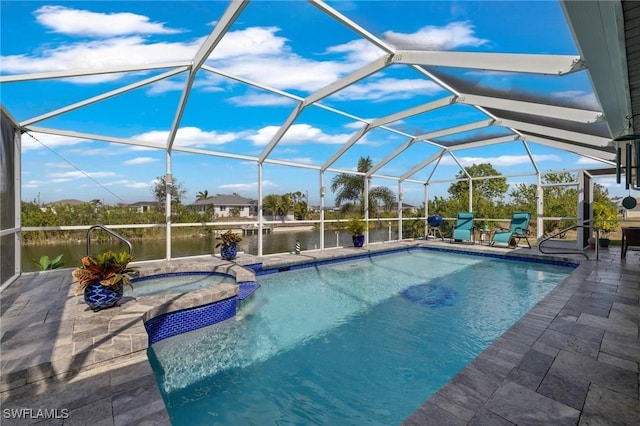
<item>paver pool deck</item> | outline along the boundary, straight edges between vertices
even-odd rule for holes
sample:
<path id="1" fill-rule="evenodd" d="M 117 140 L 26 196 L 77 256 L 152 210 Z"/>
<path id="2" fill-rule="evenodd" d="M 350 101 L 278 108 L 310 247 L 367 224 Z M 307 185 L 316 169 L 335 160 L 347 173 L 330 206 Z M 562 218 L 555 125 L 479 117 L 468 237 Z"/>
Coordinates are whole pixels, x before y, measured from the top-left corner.
<path id="1" fill-rule="evenodd" d="M 625 259 L 620 259 L 620 248 L 600 250 L 600 261 L 583 261 L 575 271 L 464 369 L 405 420 L 404 425 L 503 425 L 640 424 L 639 376 L 640 346 L 638 327 L 640 320 L 640 251 L 629 251 Z M 179 296 L 143 297 L 124 297 L 120 306 L 95 313 L 90 310 L 81 298 L 73 296 L 69 269 L 25 274 L 0 294 L 0 382 L 1 424 L 94 425 L 171 424 L 146 355 L 147 335 L 142 322 L 143 314 L 162 305 L 179 309 L 209 296 L 207 292 Z M 176 260 L 139 263 L 150 274 L 181 270 L 214 270 L 235 274 L 238 280 L 246 280 L 252 273 L 236 265 L 260 263 L 266 268 L 281 267 L 292 264 L 415 245 L 542 258 L 537 250 L 519 249 L 513 250 L 421 240 L 414 242 L 375 244 L 366 249 L 347 248 L 259 257 L 241 254 L 233 264 L 212 256 Z M 45 419 L 39 410 L 50 410 L 58 419 Z M 564 261 L 581 258 L 562 254 Z M 28 418 L 16 419 L 18 413 Z"/>

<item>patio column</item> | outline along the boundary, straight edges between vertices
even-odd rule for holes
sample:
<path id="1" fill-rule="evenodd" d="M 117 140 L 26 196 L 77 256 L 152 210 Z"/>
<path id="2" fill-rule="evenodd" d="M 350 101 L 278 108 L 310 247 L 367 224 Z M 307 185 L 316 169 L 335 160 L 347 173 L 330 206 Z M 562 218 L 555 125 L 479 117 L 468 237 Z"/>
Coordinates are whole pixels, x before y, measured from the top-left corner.
<path id="1" fill-rule="evenodd" d="M 320 171 L 319 173 L 320 203 L 320 250 L 324 250 L 325 246 L 325 241 L 324 237 L 325 231 L 325 224 L 324 220 L 325 212 L 325 194 L 326 192 L 324 184 L 324 172 Z"/>
<path id="2" fill-rule="evenodd" d="M 167 149 L 166 154 L 166 162 L 165 185 L 165 213 L 166 235 L 166 259 L 171 261 L 171 223 L 172 225 L 171 216 L 171 198 L 173 183 L 173 177 L 171 173 L 171 151 Z"/>
<path id="3" fill-rule="evenodd" d="M 366 227 L 365 228 L 365 245 L 369 245 L 369 221 L 368 223 L 369 215 L 369 194 L 370 178 L 364 177 L 364 218 Z"/>
<path id="4" fill-rule="evenodd" d="M 592 176 L 584 170 L 579 171 L 578 196 L 578 225 L 588 225 L 585 227 L 577 230 L 577 247 L 581 250 L 585 248 L 588 244 L 589 239 L 593 233 L 592 229 L 588 227 L 592 222 L 592 220 L 593 182 Z"/>
<path id="5" fill-rule="evenodd" d="M 0 228 L 0 235 L 3 244 L 1 249 L 2 253 L 0 260 L 0 293 L 19 277 L 22 272 L 21 263 L 21 232 L 22 227 L 21 218 L 21 134 L 19 126 L 9 115 L 4 113 L 4 108 L 2 108 L 1 121 L 1 139 L 0 156 L 4 156 L 3 166 L 0 170 L 0 182 L 2 197 L 0 204 L 1 213 Z"/>
<path id="6" fill-rule="evenodd" d="M 427 221 L 429 214 L 428 199 L 429 201 L 429 184 L 425 182 L 424 187 L 424 204 L 425 208 L 424 221 L 424 232 L 425 240 L 427 239 L 428 229 L 428 221 Z"/>
<path id="7" fill-rule="evenodd" d="M 258 256 L 261 257 L 263 256 L 263 187 L 262 183 L 263 177 L 263 166 L 262 162 L 258 162 Z"/>
<path id="8" fill-rule="evenodd" d="M 543 194 L 544 194 L 542 186 L 541 174 L 539 172 L 535 175 L 537 176 L 536 191 L 536 211 L 537 215 L 536 226 L 536 237 L 538 240 L 543 237 L 544 233 L 543 223 L 544 219 L 544 205 Z"/>
<path id="9" fill-rule="evenodd" d="M 402 181 L 398 181 L 398 205 L 397 209 L 398 217 L 398 240 L 402 240 L 403 232 L 403 214 L 402 210 L 403 198 L 402 185 Z"/>

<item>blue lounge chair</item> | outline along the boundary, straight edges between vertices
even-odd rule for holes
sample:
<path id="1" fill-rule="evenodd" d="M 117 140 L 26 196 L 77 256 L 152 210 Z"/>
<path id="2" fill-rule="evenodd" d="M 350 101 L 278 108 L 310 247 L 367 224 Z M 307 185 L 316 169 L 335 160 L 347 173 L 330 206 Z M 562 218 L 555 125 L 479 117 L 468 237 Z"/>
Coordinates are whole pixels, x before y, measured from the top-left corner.
<path id="1" fill-rule="evenodd" d="M 458 241 L 465 241 L 473 243 L 473 228 L 474 212 L 459 212 L 457 216 L 457 221 L 451 237 L 451 242 Z"/>
<path id="2" fill-rule="evenodd" d="M 495 231 L 491 240 L 491 246 L 497 243 L 500 244 L 505 244 L 510 247 L 515 248 L 517 247 L 520 240 L 525 239 L 529 248 L 532 248 L 528 239 L 529 233 L 529 226 L 531 215 L 529 212 L 517 212 L 512 215 L 511 223 L 509 228 L 499 228 Z"/>

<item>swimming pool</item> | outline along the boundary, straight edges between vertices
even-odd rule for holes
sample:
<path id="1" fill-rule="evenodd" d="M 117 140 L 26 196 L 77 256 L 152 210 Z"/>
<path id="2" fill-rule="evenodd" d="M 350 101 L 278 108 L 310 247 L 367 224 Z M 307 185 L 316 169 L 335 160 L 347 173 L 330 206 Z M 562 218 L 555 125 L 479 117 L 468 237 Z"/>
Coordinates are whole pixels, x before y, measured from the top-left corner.
<path id="1" fill-rule="evenodd" d="M 261 287 L 242 308 L 237 318 L 158 342 L 148 350 L 172 424 L 398 424 L 409 415 L 567 276 L 573 269 L 559 266 L 419 250 L 290 271 L 257 277 Z"/>
<path id="2" fill-rule="evenodd" d="M 129 287 L 125 287 L 125 294 L 133 296 L 163 295 L 172 294 L 180 294 L 213 286 L 222 283 L 236 284 L 236 279 L 227 274 L 212 272 L 179 272 L 177 273 L 171 273 L 159 274 L 132 279 L 133 290 Z"/>

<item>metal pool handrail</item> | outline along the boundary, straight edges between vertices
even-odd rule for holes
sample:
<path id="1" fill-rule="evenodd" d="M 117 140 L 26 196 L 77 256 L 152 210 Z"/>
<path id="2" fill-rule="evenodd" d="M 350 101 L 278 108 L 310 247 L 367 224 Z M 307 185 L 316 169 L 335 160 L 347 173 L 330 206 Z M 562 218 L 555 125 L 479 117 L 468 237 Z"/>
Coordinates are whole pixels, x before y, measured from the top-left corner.
<path id="1" fill-rule="evenodd" d="M 90 237 L 93 230 L 98 228 L 103 230 L 118 239 L 125 243 L 128 247 L 130 257 L 133 253 L 133 247 L 132 243 L 119 234 L 103 225 L 95 225 L 90 227 L 87 233 L 87 256 L 91 256 L 91 239 Z"/>
<path id="2" fill-rule="evenodd" d="M 553 251 L 555 252 L 544 251 L 542 248 L 543 244 L 549 240 L 570 230 L 580 228 L 588 228 L 595 229 L 596 233 L 595 254 L 595 259 L 599 261 L 599 246 L 598 242 L 599 238 L 599 229 L 594 227 L 593 225 L 573 225 L 569 227 L 559 231 L 556 233 L 544 238 L 538 242 L 537 246 L 539 251 L 544 254 L 579 254 L 585 256 L 586 259 L 589 260 L 589 256 L 583 251 L 578 249 L 567 251 Z"/>

